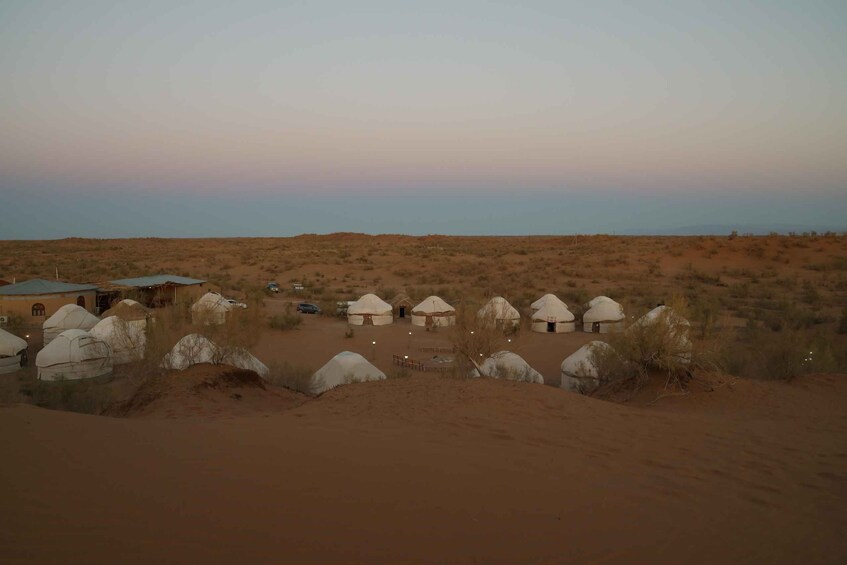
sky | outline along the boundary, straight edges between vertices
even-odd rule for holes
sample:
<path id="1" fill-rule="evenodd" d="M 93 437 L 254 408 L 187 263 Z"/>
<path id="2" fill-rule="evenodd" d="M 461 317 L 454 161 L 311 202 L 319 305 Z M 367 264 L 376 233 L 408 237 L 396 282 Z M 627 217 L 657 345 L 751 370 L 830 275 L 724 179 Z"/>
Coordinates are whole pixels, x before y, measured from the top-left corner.
<path id="1" fill-rule="evenodd" d="M 371 233 L 522 234 L 660 232 L 686 226 L 783 225 L 847 229 L 847 3 L 840 1 L 441 2 L 364 1 L 43 2 L 0 1 L 0 238 L 273 236 L 350 231 Z"/>

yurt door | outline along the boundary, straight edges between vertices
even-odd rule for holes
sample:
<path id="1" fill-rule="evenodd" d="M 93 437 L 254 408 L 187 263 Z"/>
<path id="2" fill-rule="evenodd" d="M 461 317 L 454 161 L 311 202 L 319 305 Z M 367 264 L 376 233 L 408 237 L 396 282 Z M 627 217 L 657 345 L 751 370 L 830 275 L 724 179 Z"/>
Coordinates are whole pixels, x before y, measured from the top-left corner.
<path id="1" fill-rule="evenodd" d="M 363 317 L 363 325 L 373 325 L 372 315 L 370 314 L 364 314 Z"/>
<path id="2" fill-rule="evenodd" d="M 556 330 L 555 325 L 556 327 L 556 323 L 553 321 L 548 321 L 547 324 L 547 332 L 550 333 L 554 333 Z"/>
<path id="3" fill-rule="evenodd" d="M 404 306 L 400 306 L 399 309 L 399 318 L 405 318 L 405 308 Z"/>
<path id="4" fill-rule="evenodd" d="M 600 333 L 600 323 L 598 322 L 594 322 L 592 325 L 592 333 Z"/>
<path id="5" fill-rule="evenodd" d="M 433 326 L 433 318 L 431 315 L 427 315 L 425 319 L 425 326 L 428 327 L 428 328 Z"/>

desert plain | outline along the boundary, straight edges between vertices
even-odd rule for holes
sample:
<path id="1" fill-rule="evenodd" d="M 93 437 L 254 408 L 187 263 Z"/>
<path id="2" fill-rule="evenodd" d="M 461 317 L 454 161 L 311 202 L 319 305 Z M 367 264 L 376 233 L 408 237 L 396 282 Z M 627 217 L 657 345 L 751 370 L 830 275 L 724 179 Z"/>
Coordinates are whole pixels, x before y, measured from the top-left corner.
<path id="1" fill-rule="evenodd" d="M 272 369 L 268 380 L 223 366 L 198 365 L 182 372 L 162 372 L 155 361 L 119 367 L 108 378 L 86 383 L 38 383 L 33 367 L 0 377 L 0 501 L 0 560 L 7 563 L 61 562 L 474 563 L 843 563 L 847 558 L 847 250 L 843 235 L 807 233 L 788 236 L 654 237 L 468 237 L 338 234 L 287 238 L 0 241 L 0 276 L 90 282 L 161 273 L 198 277 L 249 306 L 224 338 L 242 344 Z M 559 388 L 561 360 L 599 335 L 581 332 L 549 334 L 531 332 L 525 320 L 517 332 L 499 336 L 497 346 L 516 352 L 544 376 L 544 385 L 468 376 L 460 371 L 420 372 L 392 364 L 395 355 L 425 359 L 456 344 L 455 329 L 413 327 L 406 317 L 384 327 L 351 327 L 333 308 L 370 291 L 388 300 L 402 292 L 414 301 L 438 294 L 462 311 L 473 311 L 494 295 L 504 296 L 526 317 L 531 301 L 553 292 L 578 313 L 593 296 L 608 295 L 622 304 L 630 322 L 660 303 L 684 305 L 698 362 L 685 383 L 654 373 L 634 387 L 581 395 Z M 361 353 L 389 376 L 383 381 L 345 385 L 314 397 L 292 386 L 344 349 Z M 161 315 L 175 331 L 195 331 L 174 307 Z M 302 301 L 320 305 L 323 315 L 297 314 L 292 307 Z M 269 280 L 281 284 L 278 296 L 262 291 Z"/>

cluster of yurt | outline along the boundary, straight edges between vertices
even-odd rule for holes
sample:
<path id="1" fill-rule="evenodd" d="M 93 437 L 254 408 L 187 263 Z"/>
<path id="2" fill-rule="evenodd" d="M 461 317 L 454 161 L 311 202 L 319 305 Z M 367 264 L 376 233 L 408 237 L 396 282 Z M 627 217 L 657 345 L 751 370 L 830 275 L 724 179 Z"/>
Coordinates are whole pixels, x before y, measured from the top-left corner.
<path id="1" fill-rule="evenodd" d="M 199 325 L 221 325 L 225 323 L 228 315 L 233 310 L 233 305 L 228 302 L 221 294 L 213 292 L 207 292 L 196 301 L 191 307 L 192 323 Z"/>
<path id="2" fill-rule="evenodd" d="M 475 377 L 484 376 L 494 378 L 542 384 L 544 383 L 543 376 L 529 365 L 521 356 L 509 351 L 500 351 L 492 355 L 486 359 L 479 365 L 479 369 L 473 369 L 471 374 Z"/>
<path id="3" fill-rule="evenodd" d="M 192 366 L 200 364 L 224 364 L 243 369 L 253 371 L 263 378 L 267 377 L 270 371 L 267 366 L 245 349 L 237 347 L 220 347 L 204 336 L 199 334 L 190 334 L 180 339 L 171 350 L 164 357 L 161 363 L 162 368 L 172 370 L 185 370 Z"/>
<path id="4" fill-rule="evenodd" d="M 387 376 L 361 355 L 350 351 L 345 351 L 338 354 L 312 375 L 307 392 L 317 395 L 341 385 L 368 381 L 385 380 Z"/>
<path id="5" fill-rule="evenodd" d="M 363 326 L 379 326 L 388 325 L 393 323 L 393 311 L 392 306 L 374 294 L 365 294 L 347 308 L 347 313 L 348 323 L 352 325 Z"/>
<path id="6" fill-rule="evenodd" d="M 490 300 L 478 311 L 477 316 L 484 321 L 491 321 L 499 327 L 515 327 L 519 325 L 520 321 L 520 314 L 504 297 L 496 296 Z"/>
<path id="7" fill-rule="evenodd" d="M 574 314 L 568 310 L 567 304 L 552 294 L 547 294 L 532 303 L 531 330 L 542 333 L 567 333 L 575 331 L 576 325 Z"/>
<path id="8" fill-rule="evenodd" d="M 0 374 L 4 374 L 14 372 L 20 369 L 26 360 L 27 341 L 7 331 L 0 329 Z"/>
<path id="9" fill-rule="evenodd" d="M 72 329 L 76 329 L 87 331 L 93 328 L 100 320 L 99 318 L 90 313 L 84 308 L 75 304 L 67 304 L 60 308 L 42 324 L 43 332 L 43 341 L 45 348 L 54 339 L 64 331 Z"/>
<path id="10" fill-rule="evenodd" d="M 411 321 L 412 325 L 430 328 L 431 327 L 441 327 L 450 326 L 455 324 L 456 314 L 456 309 L 438 296 L 430 296 L 421 302 L 412 309 Z"/>
<path id="11" fill-rule="evenodd" d="M 112 353 L 109 345 L 104 341 L 92 336 L 89 332 L 81 329 L 67 329 L 56 336 L 37 354 L 36 361 L 38 379 L 43 381 L 74 380 L 98 377 L 110 373 L 113 367 Z"/>
<path id="12" fill-rule="evenodd" d="M 609 333 L 622 330 L 624 325 L 625 317 L 624 311 L 622 305 L 605 296 L 598 296 L 590 301 L 587 305 L 588 308 L 583 315 L 583 331 L 591 333 Z"/>

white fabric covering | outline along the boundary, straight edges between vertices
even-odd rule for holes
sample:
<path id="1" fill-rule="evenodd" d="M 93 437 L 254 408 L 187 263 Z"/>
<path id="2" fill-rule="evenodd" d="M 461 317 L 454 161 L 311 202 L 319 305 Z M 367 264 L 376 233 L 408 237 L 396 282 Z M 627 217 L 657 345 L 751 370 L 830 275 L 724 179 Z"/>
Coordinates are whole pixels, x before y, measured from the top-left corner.
<path id="1" fill-rule="evenodd" d="M 87 331 L 94 327 L 100 320 L 84 308 L 75 304 L 69 304 L 61 307 L 42 324 L 45 347 L 62 332 L 69 329 L 79 329 Z"/>
<path id="2" fill-rule="evenodd" d="M 38 379 L 47 381 L 64 380 L 73 380 L 96 377 L 107 374 L 112 370 L 111 350 L 108 344 L 92 336 L 88 332 L 78 329 L 71 329 L 61 333 L 39 352 L 36 358 L 36 365 L 38 369 Z"/>
<path id="3" fill-rule="evenodd" d="M 483 374 L 488 377 L 544 384 L 543 376 L 531 367 L 523 358 L 516 354 L 508 351 L 500 351 L 487 358 L 480 366 Z M 477 369 L 473 369 L 472 376 L 479 377 L 480 373 Z"/>
<path id="4" fill-rule="evenodd" d="M 600 378 L 597 368 L 593 361 L 593 353 L 611 348 L 607 343 L 600 341 L 593 341 L 580 348 L 564 360 L 561 365 L 561 388 L 574 392 L 585 393 L 591 392 L 599 386 Z"/>
<path id="5" fill-rule="evenodd" d="M 594 323 L 599 324 L 599 333 L 605 333 L 622 329 L 623 323 L 625 316 L 622 305 L 606 297 L 601 296 L 594 299 L 589 303 L 590 307 L 583 315 L 583 330 L 586 332 L 592 332 Z"/>
<path id="6" fill-rule="evenodd" d="M 416 326 L 448 326 L 455 324 L 455 308 L 450 305 L 438 296 L 430 296 L 413 308 L 411 320 L 412 324 Z"/>
<path id="7" fill-rule="evenodd" d="M 252 370 L 264 378 L 270 373 L 268 367 L 249 352 L 242 348 L 223 348 L 218 346 L 206 337 L 199 334 L 189 334 L 181 339 L 163 359 L 161 366 L 166 369 L 184 370 L 194 365 L 203 363 L 220 365 L 224 364 L 247 370 Z"/>
<path id="8" fill-rule="evenodd" d="M 110 316 L 103 319 L 89 331 L 91 335 L 109 344 L 112 350 L 113 364 L 119 364 L 128 363 L 140 360 L 144 358 L 146 342 L 146 320 L 127 321 L 117 316 Z"/>
<path id="9" fill-rule="evenodd" d="M 555 333 L 562 333 L 573 332 L 575 329 L 575 317 L 573 313 L 569 311 L 563 302 L 550 299 L 543 304 L 541 308 L 533 313 L 531 319 L 532 330 L 541 333 L 546 333 L 550 330 L 548 324 L 554 324 L 553 329 Z"/>
<path id="10" fill-rule="evenodd" d="M 531 304 L 531 310 L 534 312 L 540 309 L 544 306 L 549 302 L 557 303 L 562 305 L 566 309 L 568 308 L 566 303 L 559 299 L 556 295 L 547 293 L 543 296 Z"/>
<path id="11" fill-rule="evenodd" d="M 387 325 L 393 323 L 393 315 L 392 306 L 374 294 L 366 294 L 361 297 L 355 302 L 349 306 L 347 310 L 348 318 L 348 323 L 355 325 L 372 325 L 376 326 Z"/>
<path id="12" fill-rule="evenodd" d="M 23 339 L 0 328 L 0 374 L 4 374 L 14 372 L 21 368 L 21 354 L 27 349 L 28 343 Z"/>
<path id="13" fill-rule="evenodd" d="M 386 379 L 386 375 L 358 353 L 345 351 L 338 354 L 312 375 L 309 393 L 319 394 L 341 385 L 359 382 L 382 380 Z"/>
<path id="14" fill-rule="evenodd" d="M 520 314 L 505 298 L 498 296 L 493 298 L 480 309 L 478 313 L 478 318 L 493 318 L 496 322 L 506 324 L 518 325 L 520 320 Z"/>
<path id="15" fill-rule="evenodd" d="M 196 324 L 209 325 L 223 325 L 226 321 L 226 316 L 234 307 L 219 294 L 214 292 L 207 292 L 191 306 L 192 321 Z"/>

